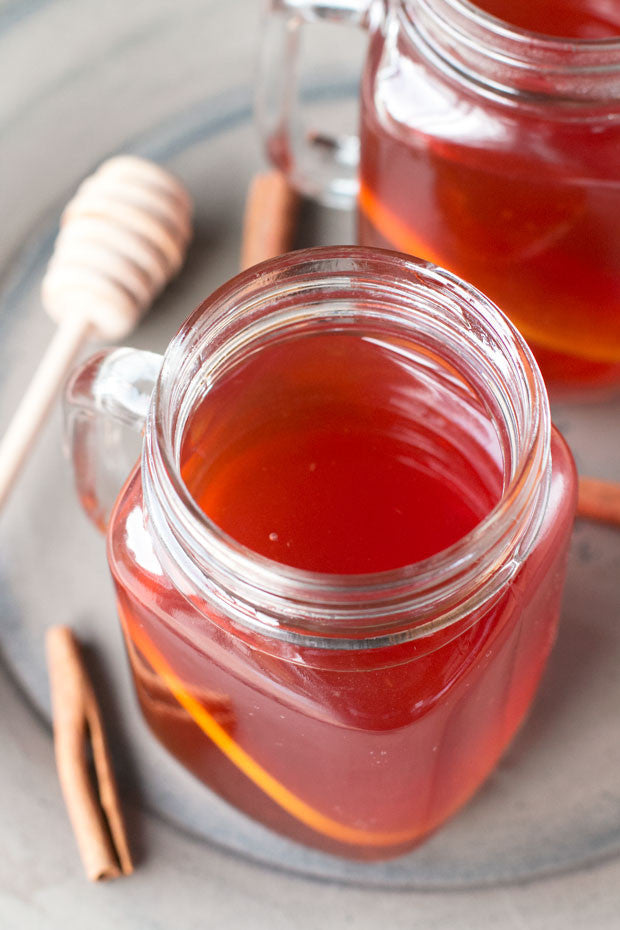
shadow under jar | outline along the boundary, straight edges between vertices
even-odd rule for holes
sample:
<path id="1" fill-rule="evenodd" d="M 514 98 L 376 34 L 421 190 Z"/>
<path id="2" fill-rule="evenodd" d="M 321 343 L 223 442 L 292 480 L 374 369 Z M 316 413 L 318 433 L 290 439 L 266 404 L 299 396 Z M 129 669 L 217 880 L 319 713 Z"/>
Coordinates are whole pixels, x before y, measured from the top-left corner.
<path id="1" fill-rule="evenodd" d="M 488 775 L 526 714 L 554 639 L 575 502 L 575 470 L 566 445 L 552 426 L 542 378 L 523 340 L 491 302 L 449 273 L 395 253 L 345 247 L 297 252 L 257 266 L 223 286 L 194 312 L 168 348 L 150 401 L 161 358 L 127 348 L 98 354 L 75 373 L 68 390 L 68 426 L 80 499 L 98 525 L 108 524 L 108 552 L 128 654 L 143 715 L 160 741 L 213 790 L 257 820 L 302 843 L 358 859 L 388 858 L 413 847 L 462 805 Z M 108 517 L 116 421 L 141 428 L 146 414 L 142 455 Z"/>

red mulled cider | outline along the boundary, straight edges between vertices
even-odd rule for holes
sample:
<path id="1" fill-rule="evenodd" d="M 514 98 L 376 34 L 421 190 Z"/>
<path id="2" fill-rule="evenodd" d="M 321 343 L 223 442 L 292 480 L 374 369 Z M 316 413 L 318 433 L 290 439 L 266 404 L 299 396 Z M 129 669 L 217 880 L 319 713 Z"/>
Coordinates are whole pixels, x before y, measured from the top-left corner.
<path id="1" fill-rule="evenodd" d="M 403 256 L 355 247 L 293 253 L 237 277 L 197 309 L 168 349 L 146 423 L 142 463 L 128 480 L 109 522 L 109 558 L 136 689 L 145 718 L 162 743 L 213 790 L 250 816 L 300 842 L 354 859 L 391 857 L 414 846 L 461 806 L 491 771 L 528 710 L 554 639 L 575 501 L 575 474 L 569 451 L 551 424 L 543 382 L 530 354 L 515 330 L 482 295 L 452 276 Z M 107 371 L 102 390 L 115 392 L 122 380 Z"/>
<path id="2" fill-rule="evenodd" d="M 472 5 L 506 23 L 524 30 L 558 38 L 573 38 L 583 40 L 613 39 L 620 37 L 620 10 L 608 0 L 543 0 L 533 3 L 525 3 L 520 0 L 476 0 Z"/>
<path id="3" fill-rule="evenodd" d="M 502 479 L 499 446 L 476 422 L 466 422 L 461 408 L 452 409 L 448 392 L 442 399 L 442 415 L 434 410 L 437 399 L 407 358 L 365 332 L 319 332 L 283 340 L 256 353 L 215 384 L 190 418 L 181 453 L 181 474 L 191 494 L 208 517 L 233 538 L 260 555 L 297 568 L 319 573 L 352 574 L 387 571 L 423 560 L 457 542 L 478 524 L 500 499 Z"/>
<path id="4" fill-rule="evenodd" d="M 455 0 L 409 0 L 391 6 L 386 22 L 372 34 L 362 90 L 361 183 L 359 198 L 359 241 L 365 245 L 385 246 L 421 256 L 451 270 L 480 288 L 509 315 L 533 348 L 549 384 L 579 386 L 620 383 L 620 177 L 616 155 L 620 144 L 620 9 L 602 0 L 546 0 L 524 3 L 517 0 L 480 0 L 474 5 Z"/>

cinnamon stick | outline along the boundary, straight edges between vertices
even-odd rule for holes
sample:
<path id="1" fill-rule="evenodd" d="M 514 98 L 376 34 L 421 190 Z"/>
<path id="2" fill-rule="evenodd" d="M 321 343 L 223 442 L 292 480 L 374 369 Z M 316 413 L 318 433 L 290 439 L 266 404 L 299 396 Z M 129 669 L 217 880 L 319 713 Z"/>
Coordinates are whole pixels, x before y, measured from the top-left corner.
<path id="1" fill-rule="evenodd" d="M 61 787 L 87 877 L 94 882 L 133 872 L 133 864 L 129 848 L 116 785 L 99 709 L 93 688 L 83 663 L 78 644 L 71 630 L 63 625 L 48 629 L 46 644 L 52 703 L 55 755 Z M 88 742 L 91 748 L 96 784 L 96 789 L 90 777 L 87 750 Z"/>
<path id="2" fill-rule="evenodd" d="M 589 477 L 581 476 L 579 480 L 577 515 L 588 519 L 620 526 L 620 483 L 599 480 Z"/>
<path id="3" fill-rule="evenodd" d="M 276 256 L 290 250 L 293 241 L 300 199 L 298 194 L 291 186 L 283 173 L 275 170 L 256 175 L 251 184 L 247 196 L 245 212 L 241 253 L 241 268 L 245 269 L 257 263 Z"/>

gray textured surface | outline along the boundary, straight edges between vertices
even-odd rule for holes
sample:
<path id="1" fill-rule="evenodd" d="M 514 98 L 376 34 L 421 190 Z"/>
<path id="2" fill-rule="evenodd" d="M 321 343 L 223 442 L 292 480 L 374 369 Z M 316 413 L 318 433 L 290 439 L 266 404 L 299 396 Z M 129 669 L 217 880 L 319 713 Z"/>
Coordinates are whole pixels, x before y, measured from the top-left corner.
<path id="1" fill-rule="evenodd" d="M 155 746 L 138 722 L 128 687 L 101 543 L 78 513 L 59 449 L 57 416 L 49 425 L 0 524 L 0 646 L 7 670 L 0 672 L 0 830 L 6 852 L 0 865 L 0 927 L 57 927 L 64 921 L 94 927 L 290 926 L 342 925 L 353 921 L 362 928 L 387 919 L 396 927 L 616 927 L 620 908 L 620 752 L 617 711 L 620 701 L 620 583 L 620 538 L 610 530 L 582 526 L 576 531 L 562 632 L 543 691 L 526 729 L 490 784 L 470 808 L 415 855 L 373 872 L 359 873 L 289 848 L 214 801 L 205 806 L 205 793 Z M 128 5 L 36 0 L 0 3 L 0 186 L 5 223 L 0 248 L 0 428 L 52 329 L 38 308 L 38 286 L 55 231 L 59 209 L 79 179 L 107 154 L 128 148 L 163 160 L 188 182 L 197 201 L 197 237 L 186 271 L 135 335 L 134 344 L 161 349 L 195 302 L 236 270 L 241 212 L 246 183 L 259 158 L 248 114 L 258 4 L 251 1 L 166 3 L 155 0 Z M 103 659 L 100 676 L 125 785 L 174 823 L 184 824 L 253 856 L 324 874 L 422 887 L 426 892 L 364 890 L 297 878 L 224 852 L 135 807 L 130 818 L 142 860 L 135 878 L 96 889 L 83 882 L 56 785 L 46 715 L 47 699 L 41 632 L 50 622 L 71 622 Z M 555 411 L 583 467 L 609 477 L 620 474 L 619 403 L 608 402 L 585 408 L 564 406 Z M 304 235 L 308 241 L 333 241 L 351 236 L 346 217 L 309 216 Z M 334 78 L 346 77 L 347 55 L 341 55 Z M 513 883 L 475 890 L 500 878 Z M 541 875 L 569 867 L 571 871 L 541 880 Z M 523 876 L 539 876 L 539 881 L 515 885 Z M 454 890 L 441 894 L 428 889 L 448 886 Z"/>

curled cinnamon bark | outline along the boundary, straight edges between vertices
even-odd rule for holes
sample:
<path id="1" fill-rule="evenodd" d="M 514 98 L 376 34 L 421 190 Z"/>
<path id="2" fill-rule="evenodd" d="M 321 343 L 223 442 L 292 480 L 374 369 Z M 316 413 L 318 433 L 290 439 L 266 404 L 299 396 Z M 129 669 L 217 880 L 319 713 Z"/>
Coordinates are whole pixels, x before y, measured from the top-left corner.
<path id="1" fill-rule="evenodd" d="M 597 521 L 620 526 L 620 484 L 608 481 L 603 481 L 589 477 L 582 476 L 579 480 L 578 504 L 577 511 L 578 516 Z"/>
<path id="2" fill-rule="evenodd" d="M 79 647 L 71 630 L 63 625 L 48 629 L 46 644 L 51 693 L 56 764 L 65 802 L 87 876 L 92 881 L 112 878 L 134 871 L 116 785 L 97 701 L 81 657 Z M 91 780 L 87 750 L 90 745 L 97 788 Z"/>
<path id="3" fill-rule="evenodd" d="M 246 203 L 241 254 L 241 268 L 245 269 L 257 263 L 290 250 L 293 241 L 299 205 L 299 195 L 290 185 L 284 174 L 276 170 L 256 175 L 249 188 Z"/>

